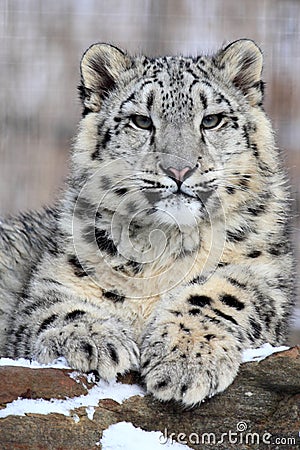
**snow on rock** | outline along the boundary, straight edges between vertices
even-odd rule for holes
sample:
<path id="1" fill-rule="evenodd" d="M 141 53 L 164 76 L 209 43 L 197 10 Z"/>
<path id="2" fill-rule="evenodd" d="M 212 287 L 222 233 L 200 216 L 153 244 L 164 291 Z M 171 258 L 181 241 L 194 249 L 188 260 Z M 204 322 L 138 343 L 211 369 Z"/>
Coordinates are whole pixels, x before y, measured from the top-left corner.
<path id="1" fill-rule="evenodd" d="M 90 406 L 86 408 L 87 417 L 91 420 L 93 420 L 93 417 L 95 412 L 95 408 L 92 406 Z"/>
<path id="2" fill-rule="evenodd" d="M 5 409 L 0 410 L 0 418 L 6 417 L 10 415 L 14 415 L 23 416 L 28 413 L 45 414 L 55 413 L 62 414 L 66 416 L 72 416 L 72 411 L 77 408 L 84 407 L 88 408 L 87 409 L 88 416 L 92 421 L 93 411 L 92 407 L 98 406 L 99 400 L 109 398 L 121 404 L 125 400 L 136 395 L 143 396 L 144 392 L 142 388 L 137 385 L 127 385 L 113 381 L 109 383 L 102 381 L 100 381 L 97 385 L 90 389 L 86 395 L 82 395 L 78 397 L 70 398 L 62 400 L 58 399 L 45 400 L 43 399 L 19 399 L 7 404 Z"/>
<path id="3" fill-rule="evenodd" d="M 242 363 L 254 361 L 258 362 L 264 359 L 274 353 L 287 350 L 290 348 L 286 346 L 274 347 L 268 343 L 264 343 L 261 347 L 253 349 L 248 349 L 243 352 Z"/>
<path id="4" fill-rule="evenodd" d="M 170 440 L 166 440 L 165 436 L 160 432 L 148 432 L 133 426 L 132 423 L 126 422 L 119 422 L 119 423 L 112 425 L 106 430 L 104 430 L 101 440 L 96 445 L 102 446 L 102 450 L 160 450 L 164 449 L 183 450 L 191 449 L 189 446 L 177 443 Z"/>
<path id="5" fill-rule="evenodd" d="M 101 399 L 111 399 L 121 404 L 125 400 L 135 395 L 144 396 L 144 390 L 139 386 L 135 384 L 124 384 L 116 381 L 108 382 L 101 380 L 94 386 L 88 390 L 87 394 L 76 396 L 72 398 L 58 399 L 53 398 L 49 400 L 45 399 L 18 398 L 18 399 L 6 404 L 6 408 L 0 410 L 0 418 L 6 417 L 10 415 L 14 415 L 23 416 L 28 413 L 45 414 L 55 413 L 62 414 L 66 416 L 73 416 L 72 411 L 77 408 L 86 407 L 87 416 L 91 420 L 93 420 L 94 409 L 98 404 Z M 50 365 L 45 365 L 23 359 L 15 360 L 4 358 L 0 358 L 0 366 L 16 366 L 36 369 L 39 368 L 67 368 L 66 361 L 61 358 Z M 76 378 L 79 374 L 76 372 L 72 372 L 68 375 L 77 382 Z M 74 420 L 76 419 L 74 414 Z"/>
<path id="6" fill-rule="evenodd" d="M 0 366 L 8 366 L 21 367 L 25 367 L 33 369 L 47 368 L 66 369 L 70 369 L 70 367 L 67 362 L 65 358 L 61 357 L 53 361 L 52 363 L 48 364 L 43 364 L 39 363 L 36 361 L 23 358 L 20 358 L 16 360 L 8 358 L 0 358 Z"/>
<path id="7" fill-rule="evenodd" d="M 92 419 L 92 407 L 97 406 L 100 400 L 105 398 L 109 398 L 119 403 L 121 403 L 128 398 L 138 395 L 143 396 L 144 392 L 141 386 L 118 383 L 116 381 L 109 383 L 101 380 L 98 384 L 90 389 L 86 395 L 81 395 L 78 397 L 70 398 L 63 400 L 55 399 L 47 400 L 39 399 L 35 400 L 31 399 L 19 399 L 7 404 L 5 409 L 0 409 L 0 418 L 12 415 L 19 416 L 23 416 L 28 413 L 45 414 L 55 413 L 62 414 L 66 416 L 72 416 L 71 411 L 82 406 L 86 406 L 89 418 Z"/>

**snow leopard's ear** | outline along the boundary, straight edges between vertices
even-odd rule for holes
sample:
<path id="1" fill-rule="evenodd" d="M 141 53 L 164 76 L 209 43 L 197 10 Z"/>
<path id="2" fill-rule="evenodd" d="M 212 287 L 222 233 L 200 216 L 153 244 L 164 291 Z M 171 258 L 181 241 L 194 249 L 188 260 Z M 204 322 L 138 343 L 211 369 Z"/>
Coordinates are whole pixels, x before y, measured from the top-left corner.
<path id="1" fill-rule="evenodd" d="M 261 79 L 263 64 L 263 58 L 262 53 L 258 46 L 251 40 L 244 39 L 233 42 L 223 49 L 215 56 L 214 61 L 216 65 L 221 71 L 224 78 L 232 83 L 243 92 L 250 104 L 253 106 L 261 104 L 263 99 L 263 83 Z"/>
<path id="2" fill-rule="evenodd" d="M 81 72 L 81 84 L 79 87 L 80 95 L 84 107 L 83 116 L 90 112 L 96 112 L 100 110 L 101 104 L 104 97 L 113 89 L 120 74 L 130 68 L 132 64 L 132 60 L 121 50 L 114 46 L 107 44 L 97 43 L 88 48 L 82 57 L 80 66 Z"/>

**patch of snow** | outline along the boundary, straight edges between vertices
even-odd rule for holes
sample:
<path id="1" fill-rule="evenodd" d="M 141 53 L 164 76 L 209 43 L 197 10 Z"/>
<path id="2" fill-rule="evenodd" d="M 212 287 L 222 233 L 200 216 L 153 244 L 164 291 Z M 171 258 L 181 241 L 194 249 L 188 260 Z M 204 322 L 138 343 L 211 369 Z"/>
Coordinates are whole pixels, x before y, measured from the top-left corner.
<path id="1" fill-rule="evenodd" d="M 33 369 L 47 368 L 66 369 L 70 369 L 70 367 L 67 362 L 65 358 L 61 357 L 59 357 L 51 363 L 47 364 L 43 364 L 39 363 L 36 361 L 23 358 L 20 358 L 16 360 L 8 358 L 0 358 L 0 366 L 6 366 L 25 367 Z"/>
<path id="2" fill-rule="evenodd" d="M 287 350 L 291 347 L 284 346 L 274 347 L 268 343 L 264 343 L 261 347 L 253 349 L 248 349 L 243 352 L 242 361 L 243 363 L 248 362 L 254 361 L 258 362 L 264 359 L 274 353 L 286 350 Z"/>
<path id="3" fill-rule="evenodd" d="M 102 380 L 96 384 L 98 385 L 91 388 L 86 395 L 82 395 L 78 397 L 63 399 L 53 399 L 49 400 L 39 399 L 18 399 L 6 405 L 6 408 L 0 410 L 0 418 L 6 417 L 10 415 L 14 415 L 23 416 L 28 413 L 44 414 L 55 413 L 62 414 L 66 416 L 70 416 L 72 411 L 77 408 L 82 407 L 91 408 L 97 406 L 101 399 L 112 399 L 119 403 L 135 395 L 143 396 L 145 393 L 143 389 L 137 385 L 127 385 L 114 381 L 109 383 Z M 92 416 L 92 409 L 89 409 L 88 415 Z"/>
<path id="4" fill-rule="evenodd" d="M 68 374 L 70 378 L 74 380 L 76 383 L 81 384 L 82 384 L 87 388 L 86 386 L 82 381 L 81 377 L 84 376 L 85 378 L 89 382 L 88 380 L 89 374 L 82 373 L 74 371 Z M 91 382 L 93 383 L 96 381 L 92 380 Z"/>
<path id="5" fill-rule="evenodd" d="M 170 440 L 166 440 L 165 436 L 160 432 L 148 432 L 138 428 L 134 427 L 132 423 L 126 422 L 121 422 L 112 425 L 106 430 L 104 430 L 101 441 L 95 445 L 101 445 L 103 450 L 161 450 L 165 449 L 184 450 L 190 449 L 189 446 L 177 443 Z"/>
<path id="6" fill-rule="evenodd" d="M 90 406 L 86 408 L 86 410 L 87 416 L 89 420 L 93 420 L 93 417 L 95 412 L 95 408 L 92 406 Z"/>
<path id="7" fill-rule="evenodd" d="M 79 417 L 77 414 L 74 414 L 72 417 L 75 423 L 79 423 L 80 422 L 80 418 Z"/>
<path id="8" fill-rule="evenodd" d="M 244 395 L 250 397 L 254 395 L 252 392 L 248 391 L 247 393 L 246 391 Z"/>
<path id="9" fill-rule="evenodd" d="M 92 373 L 85 374 L 87 381 L 87 382 L 91 384 L 91 383 L 95 383 L 97 382 L 95 374 L 91 372 Z M 78 373 L 77 372 L 73 373 L 78 377 Z"/>

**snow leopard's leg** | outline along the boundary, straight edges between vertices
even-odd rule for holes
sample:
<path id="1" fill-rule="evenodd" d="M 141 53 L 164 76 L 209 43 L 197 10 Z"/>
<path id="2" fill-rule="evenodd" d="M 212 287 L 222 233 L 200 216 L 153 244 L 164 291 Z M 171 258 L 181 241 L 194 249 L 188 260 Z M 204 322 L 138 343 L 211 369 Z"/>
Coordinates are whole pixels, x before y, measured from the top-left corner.
<path id="1" fill-rule="evenodd" d="M 117 304 L 125 300 L 114 292 L 103 291 L 101 298 L 87 301 L 84 297 L 53 279 L 42 278 L 34 281 L 30 292 L 20 303 L 17 312 L 11 325 L 9 340 L 7 348 L 7 356 L 14 357 L 28 357 L 33 358 L 42 363 L 48 363 L 60 356 L 65 357 L 68 363 L 72 368 L 86 372 L 97 370 L 101 378 L 108 380 L 131 369 L 137 369 L 139 362 L 139 351 L 130 321 L 121 315 Z"/>
<path id="2" fill-rule="evenodd" d="M 160 400 L 169 400 L 173 399 L 181 401 L 186 405 L 193 405 L 225 389 L 235 379 L 241 360 L 243 349 L 258 346 L 264 342 L 276 343 L 276 334 L 281 333 L 279 324 L 283 325 L 281 302 L 284 303 L 284 295 L 278 293 L 278 298 L 270 297 L 265 283 L 260 285 L 260 289 L 254 285 L 250 286 L 237 277 L 215 274 L 207 282 L 201 285 L 194 283 L 187 284 L 166 295 L 154 312 L 144 333 L 141 349 L 141 369 L 148 391 Z"/>

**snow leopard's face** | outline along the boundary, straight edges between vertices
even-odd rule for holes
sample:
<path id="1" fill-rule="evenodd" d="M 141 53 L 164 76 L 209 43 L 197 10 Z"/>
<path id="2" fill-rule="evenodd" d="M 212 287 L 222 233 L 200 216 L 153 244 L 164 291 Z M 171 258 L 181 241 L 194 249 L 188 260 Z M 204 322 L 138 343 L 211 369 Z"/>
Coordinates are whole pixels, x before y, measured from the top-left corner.
<path id="1" fill-rule="evenodd" d="M 131 59 L 113 47 L 99 44 L 91 47 L 83 57 L 81 90 L 85 109 L 77 146 L 77 151 L 74 155 L 75 169 L 89 179 L 90 188 L 89 197 L 102 208 L 109 209 L 125 216 L 131 216 L 140 221 L 150 220 L 168 224 L 195 225 L 199 222 L 224 213 L 224 208 L 229 210 L 233 203 L 242 203 L 245 195 L 255 194 L 257 187 L 259 149 L 264 129 L 268 129 L 265 117 L 260 108 L 261 96 L 260 67 L 254 56 L 261 57 L 258 48 L 240 40 L 240 48 L 228 47 L 213 58 L 203 57 L 195 58 L 173 57 L 150 59 L 144 57 Z"/>

